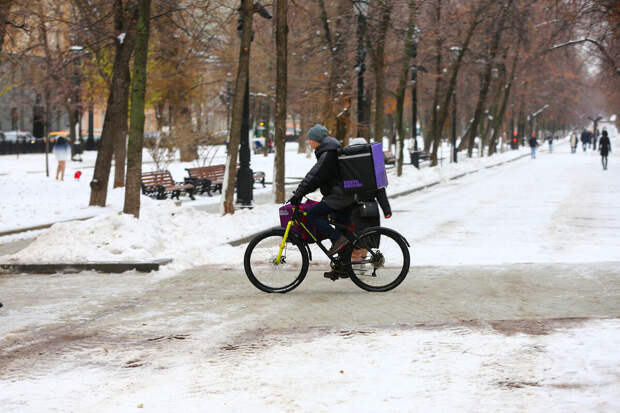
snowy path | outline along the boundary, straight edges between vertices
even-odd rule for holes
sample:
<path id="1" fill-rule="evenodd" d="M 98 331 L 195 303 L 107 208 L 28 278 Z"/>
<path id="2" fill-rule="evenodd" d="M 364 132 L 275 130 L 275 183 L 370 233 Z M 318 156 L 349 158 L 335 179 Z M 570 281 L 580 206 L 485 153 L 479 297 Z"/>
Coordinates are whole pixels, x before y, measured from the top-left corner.
<path id="1" fill-rule="evenodd" d="M 254 289 L 244 276 L 240 263 L 241 246 L 226 266 L 207 265 L 176 274 L 169 269 L 156 274 L 13 275 L 0 277 L 0 289 L 5 306 L 0 312 L 0 404 L 6 412 L 55 411 L 129 411 L 141 406 L 144 411 L 429 411 L 620 411 L 620 248 L 620 158 L 613 154 L 608 172 L 601 170 L 597 154 L 570 154 L 561 146 L 555 154 L 541 154 L 536 161 L 523 160 L 394 200 L 394 218 L 384 223 L 404 233 L 413 244 L 414 268 L 401 286 L 386 295 L 363 292 L 346 279 L 333 283 L 323 278 L 321 260 L 314 263 L 306 280 L 295 292 L 285 295 L 266 295 Z"/>
<path id="2" fill-rule="evenodd" d="M 270 411 L 421 411 L 429 408 L 474 411 L 482 407 L 512 411 L 555 409 L 608 411 L 620 407 L 618 373 L 620 337 L 620 265 L 603 263 L 584 265 L 537 265 L 418 267 L 400 288 L 388 294 L 365 294 L 346 279 L 332 284 L 314 270 L 294 294 L 272 296 L 255 291 L 235 267 L 204 267 L 188 271 L 178 277 L 162 279 L 142 274 L 106 275 L 87 273 L 50 278 L 36 275 L 8 277 L 2 284 L 9 298 L 0 329 L 0 403 L 5 411 L 126 411 L 143 404 L 146 411 L 235 411 L 256 409 Z"/>
<path id="3" fill-rule="evenodd" d="M 551 154 L 540 154 L 537 160 L 524 159 L 514 163 L 469 176 L 393 202 L 394 218 L 384 224 L 399 229 L 414 245 L 414 264 L 425 265 L 439 263 L 452 265 L 539 262 L 581 262 L 620 261 L 620 155 L 612 153 L 609 170 L 603 172 L 598 154 L 592 152 L 571 154 L 565 144 Z"/>

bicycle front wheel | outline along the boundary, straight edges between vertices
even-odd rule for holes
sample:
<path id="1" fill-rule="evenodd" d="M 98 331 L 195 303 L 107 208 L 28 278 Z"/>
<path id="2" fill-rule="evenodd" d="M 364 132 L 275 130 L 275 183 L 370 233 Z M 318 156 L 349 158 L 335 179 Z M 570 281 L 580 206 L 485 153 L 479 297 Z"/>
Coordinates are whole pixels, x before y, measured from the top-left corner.
<path id="1" fill-rule="evenodd" d="M 265 292 L 271 293 L 275 292 L 280 293 L 289 292 L 298 286 L 306 276 L 309 264 L 308 254 L 305 246 L 302 241 L 290 234 L 289 235 L 279 263 L 276 262 L 285 229 L 272 229 L 257 235 L 247 246 L 244 257 L 244 264 L 246 275 L 253 285 Z"/>
<path id="2" fill-rule="evenodd" d="M 377 227 L 372 227 L 363 231 L 353 243 L 350 259 L 347 265 L 351 280 L 362 289 L 373 292 L 385 292 L 397 287 L 406 277 L 409 271 L 410 263 L 410 256 L 408 246 L 404 238 L 394 231 L 387 228 Z"/>

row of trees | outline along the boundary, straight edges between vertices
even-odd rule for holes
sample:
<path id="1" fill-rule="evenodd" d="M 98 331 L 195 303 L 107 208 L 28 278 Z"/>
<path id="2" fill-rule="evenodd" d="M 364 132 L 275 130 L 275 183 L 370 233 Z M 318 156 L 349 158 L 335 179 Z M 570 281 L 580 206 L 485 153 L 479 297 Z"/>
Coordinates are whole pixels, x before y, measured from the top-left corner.
<path id="1" fill-rule="evenodd" d="M 611 0 L 570 0 L 562 2 L 547 0 L 370 0 L 314 0 L 302 2 L 277 1 L 267 6 L 275 16 L 273 20 L 252 19 L 262 6 L 251 0 L 155 0 L 147 14 L 146 0 L 0 0 L 0 16 L 6 23 L 0 31 L 0 46 L 11 53 L 1 55 L 18 62 L 20 56 L 36 56 L 45 62 L 31 82 L 47 96 L 46 107 L 53 105 L 53 98 L 63 105 L 73 121 L 83 106 L 90 104 L 106 105 L 106 116 L 92 186 L 91 205 L 105 205 L 111 160 L 115 159 L 114 185 L 133 191 L 124 209 L 138 216 L 140 159 L 135 157 L 142 144 L 139 123 L 141 81 L 145 83 L 144 105 L 155 111 L 159 130 L 167 129 L 184 162 L 197 158 L 197 148 L 213 130 L 209 118 L 214 111 L 225 112 L 228 97 L 227 84 L 232 86 L 230 139 L 223 211 L 232 214 L 236 164 L 246 79 L 251 76 L 251 93 L 263 95 L 275 115 L 276 147 L 274 183 L 276 201 L 284 201 L 284 135 L 288 118 L 298 119 L 303 133 L 315 122 L 324 123 L 336 137 L 346 143 L 350 135 L 378 139 L 386 135 L 397 141 L 398 174 L 402 172 L 404 140 L 416 130 L 409 115 L 414 105 L 409 89 L 417 89 L 417 114 L 424 142 L 422 149 L 431 153 L 433 165 L 437 163 L 440 144 L 454 125 L 461 140 L 458 149 L 472 155 L 476 137 L 492 155 L 498 140 L 516 130 L 521 138 L 531 133 L 533 113 L 548 104 L 538 124 L 551 131 L 586 125 L 588 116 L 609 112 L 618 106 L 620 6 Z M 82 99 L 75 99 L 75 72 L 83 79 Z M 151 24 L 151 39 L 145 44 L 143 21 Z M 139 70 L 148 49 L 147 80 Z M 299 150 L 306 149 L 302 137 Z M 130 125 L 129 146 L 125 144 Z M 456 120 L 451 116 L 456 104 Z M 411 79 L 415 69 L 415 86 Z"/>

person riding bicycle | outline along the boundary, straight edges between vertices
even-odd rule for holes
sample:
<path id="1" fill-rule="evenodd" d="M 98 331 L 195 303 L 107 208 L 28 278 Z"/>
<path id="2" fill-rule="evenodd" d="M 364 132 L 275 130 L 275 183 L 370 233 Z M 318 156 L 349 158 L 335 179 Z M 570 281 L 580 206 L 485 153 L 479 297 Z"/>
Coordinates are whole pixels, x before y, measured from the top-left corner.
<path id="1" fill-rule="evenodd" d="M 309 210 L 307 217 L 308 221 L 320 232 L 328 236 L 333 244 L 327 253 L 333 255 L 350 242 L 340 231 L 329 225 L 328 215 L 332 214 L 336 222 L 345 225 L 350 221 L 351 211 L 355 203 L 354 197 L 344 193 L 343 184 L 338 165 L 338 151 L 340 144 L 338 140 L 329 136 L 327 128 L 317 123 L 308 131 L 307 136 L 309 144 L 315 152 L 317 162 L 306 175 L 293 194 L 289 202 L 297 207 L 301 202 L 303 197 L 319 188 L 323 198 L 319 203 Z"/>

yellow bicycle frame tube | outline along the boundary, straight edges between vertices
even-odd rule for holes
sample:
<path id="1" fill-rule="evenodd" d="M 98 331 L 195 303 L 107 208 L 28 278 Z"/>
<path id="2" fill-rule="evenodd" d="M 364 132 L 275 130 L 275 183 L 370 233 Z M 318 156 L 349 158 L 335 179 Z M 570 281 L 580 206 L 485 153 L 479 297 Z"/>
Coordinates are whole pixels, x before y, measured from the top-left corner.
<path id="1" fill-rule="evenodd" d="M 287 224 L 285 232 L 281 243 L 279 247 L 279 251 L 277 257 L 273 260 L 274 264 L 280 264 L 281 259 L 283 251 L 285 247 L 289 232 L 293 224 L 293 220 L 291 219 Z"/>

